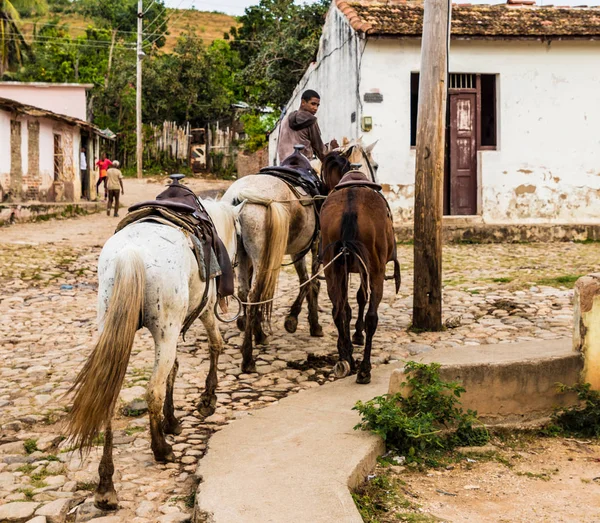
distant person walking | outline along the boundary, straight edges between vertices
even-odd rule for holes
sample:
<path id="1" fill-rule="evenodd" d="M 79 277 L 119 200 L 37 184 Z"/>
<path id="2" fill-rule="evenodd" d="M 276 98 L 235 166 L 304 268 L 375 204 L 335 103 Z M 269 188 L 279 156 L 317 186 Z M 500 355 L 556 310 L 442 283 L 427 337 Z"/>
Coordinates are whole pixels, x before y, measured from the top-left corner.
<path id="1" fill-rule="evenodd" d="M 88 168 L 87 161 L 86 148 L 82 146 L 80 153 L 80 168 L 81 178 L 82 198 L 89 199 L 89 185 Z"/>
<path id="2" fill-rule="evenodd" d="M 106 181 L 107 171 L 110 166 L 113 165 L 112 161 L 108 158 L 105 152 L 102 156 L 102 160 L 97 160 L 96 165 L 99 169 L 99 178 L 96 184 L 96 192 L 99 197 L 98 189 L 100 184 L 103 183 L 104 185 L 104 198 L 106 201 L 107 195 L 107 183 Z"/>
<path id="3" fill-rule="evenodd" d="M 118 161 L 112 162 L 112 167 L 107 170 L 106 180 L 108 191 L 107 216 L 110 216 L 111 207 L 113 202 L 115 203 L 114 212 L 114 216 L 118 218 L 119 200 L 120 194 L 124 194 L 123 179 L 123 175 L 119 168 L 120 165 Z"/>

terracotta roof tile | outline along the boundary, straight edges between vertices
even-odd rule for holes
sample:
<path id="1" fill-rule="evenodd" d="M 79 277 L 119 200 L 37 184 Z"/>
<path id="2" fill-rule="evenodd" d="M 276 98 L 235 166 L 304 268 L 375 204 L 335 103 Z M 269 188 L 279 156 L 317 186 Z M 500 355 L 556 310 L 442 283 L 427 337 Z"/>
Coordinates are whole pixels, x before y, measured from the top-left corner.
<path id="1" fill-rule="evenodd" d="M 517 38 L 521 37 L 548 38 L 556 37 L 565 38 L 600 38 L 600 8 L 576 7 L 578 8 L 538 7 L 530 5 L 532 0 L 511 0 L 512 5 L 454 5 L 452 15 L 452 35 L 456 37 L 471 38 Z M 420 36 L 422 32 L 423 6 L 419 3 L 407 3 L 401 0 L 374 1 L 370 0 L 336 0 L 336 5 L 344 14 L 353 28 L 360 32 L 375 35 Z"/>

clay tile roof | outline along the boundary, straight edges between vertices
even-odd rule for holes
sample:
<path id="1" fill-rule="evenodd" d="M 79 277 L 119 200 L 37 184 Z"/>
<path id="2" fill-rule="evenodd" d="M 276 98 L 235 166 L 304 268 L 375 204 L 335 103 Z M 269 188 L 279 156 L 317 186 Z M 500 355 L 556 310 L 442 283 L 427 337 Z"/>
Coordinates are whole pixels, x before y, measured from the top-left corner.
<path id="1" fill-rule="evenodd" d="M 533 7 L 531 0 L 511 0 L 510 5 L 475 5 L 465 4 L 453 6 L 452 17 L 452 36 L 460 38 L 600 38 L 600 8 L 576 7 Z M 365 34 L 397 36 L 420 36 L 422 31 L 423 6 L 419 3 L 396 0 L 336 0 L 336 5 L 344 14 L 354 29 Z"/>

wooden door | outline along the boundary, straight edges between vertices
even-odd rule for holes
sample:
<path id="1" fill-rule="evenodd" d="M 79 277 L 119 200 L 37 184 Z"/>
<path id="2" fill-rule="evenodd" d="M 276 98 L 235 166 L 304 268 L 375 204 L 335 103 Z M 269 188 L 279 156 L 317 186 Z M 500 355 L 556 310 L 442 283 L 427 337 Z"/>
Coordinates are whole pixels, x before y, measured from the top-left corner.
<path id="1" fill-rule="evenodd" d="M 476 139 L 477 135 L 476 118 L 477 106 L 476 93 L 450 93 L 450 215 L 475 215 L 477 211 L 477 156 Z"/>

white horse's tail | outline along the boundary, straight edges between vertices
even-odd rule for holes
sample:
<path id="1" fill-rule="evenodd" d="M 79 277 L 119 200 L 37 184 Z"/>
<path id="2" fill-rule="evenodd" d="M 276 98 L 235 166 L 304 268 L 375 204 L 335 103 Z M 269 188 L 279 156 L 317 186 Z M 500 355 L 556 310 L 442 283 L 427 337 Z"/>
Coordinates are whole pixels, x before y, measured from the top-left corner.
<path id="1" fill-rule="evenodd" d="M 144 304 L 145 268 L 142 258 L 137 250 L 127 249 L 118 255 L 116 262 L 114 286 L 105 317 L 104 327 L 96 345 L 68 393 L 75 391 L 73 404 L 67 419 L 67 433 L 81 449 L 90 447 L 98 436 L 102 427 L 110 420 L 123 382 L 130 356 L 135 334 L 139 327 Z"/>
<path id="2" fill-rule="evenodd" d="M 255 279 L 250 298 L 250 302 L 261 302 L 273 299 L 277 285 L 280 269 L 287 247 L 290 223 L 290 214 L 287 206 L 283 203 L 276 202 L 251 189 L 245 189 L 240 192 L 236 198 L 240 201 L 246 200 L 248 204 L 262 205 L 266 207 L 265 242 L 262 248 L 258 266 L 255 270 Z M 260 317 L 270 322 L 272 310 L 272 300 L 259 306 Z"/>

